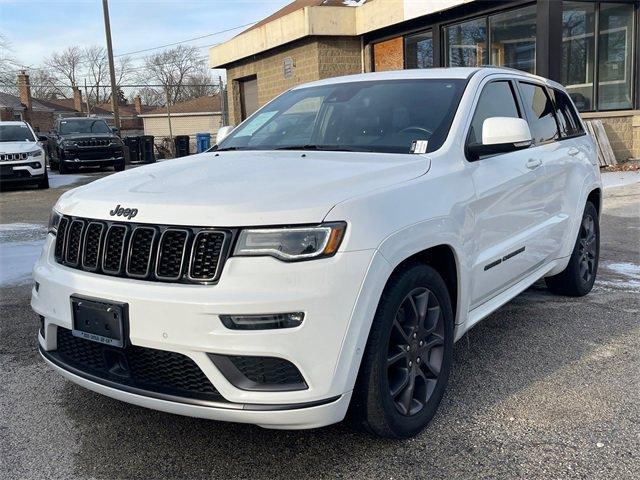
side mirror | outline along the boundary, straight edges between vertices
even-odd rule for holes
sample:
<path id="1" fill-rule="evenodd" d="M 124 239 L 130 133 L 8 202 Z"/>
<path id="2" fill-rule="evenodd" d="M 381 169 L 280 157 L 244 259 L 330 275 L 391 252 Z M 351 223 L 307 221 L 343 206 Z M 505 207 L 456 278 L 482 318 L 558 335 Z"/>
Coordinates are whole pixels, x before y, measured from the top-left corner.
<path id="1" fill-rule="evenodd" d="M 482 131 L 482 144 L 470 144 L 467 148 L 475 161 L 483 156 L 510 152 L 522 149 L 527 148 L 532 144 L 532 136 L 528 124 L 524 119 L 508 117 L 492 117 L 484 120 Z"/>
<path id="2" fill-rule="evenodd" d="M 224 127 L 220 127 L 216 135 L 216 144 L 219 144 L 233 131 L 234 127 L 232 126 L 222 126 Z"/>
<path id="3" fill-rule="evenodd" d="M 112 127 L 111 130 L 115 135 L 119 135 L 119 129 L 114 127 Z"/>
<path id="4" fill-rule="evenodd" d="M 42 135 L 38 135 L 38 141 L 43 142 L 48 142 L 48 136 Z"/>

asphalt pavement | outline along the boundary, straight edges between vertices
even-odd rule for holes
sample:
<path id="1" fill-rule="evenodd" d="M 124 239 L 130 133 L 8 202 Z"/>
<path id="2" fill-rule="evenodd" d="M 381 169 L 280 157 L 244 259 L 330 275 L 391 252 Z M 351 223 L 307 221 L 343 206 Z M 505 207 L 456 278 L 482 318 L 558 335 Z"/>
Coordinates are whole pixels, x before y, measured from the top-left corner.
<path id="1" fill-rule="evenodd" d="M 50 209 L 61 192 L 109 173 L 84 173 L 52 178 L 50 191 L 17 190 L 0 193 L 0 479 L 305 478 L 365 478 L 388 479 L 427 478 L 583 478 L 640 479 L 640 183 L 612 181 L 604 202 L 600 271 L 592 294 L 578 300 L 551 295 L 540 282 L 483 321 L 456 344 L 453 375 L 437 416 L 420 436 L 406 441 L 381 440 L 353 431 L 341 424 L 311 431 L 272 431 L 253 426 L 213 422 L 157 412 L 113 400 L 74 385 L 53 372 L 38 356 L 36 345 L 37 318 L 30 308 L 30 268 L 39 253 Z"/>

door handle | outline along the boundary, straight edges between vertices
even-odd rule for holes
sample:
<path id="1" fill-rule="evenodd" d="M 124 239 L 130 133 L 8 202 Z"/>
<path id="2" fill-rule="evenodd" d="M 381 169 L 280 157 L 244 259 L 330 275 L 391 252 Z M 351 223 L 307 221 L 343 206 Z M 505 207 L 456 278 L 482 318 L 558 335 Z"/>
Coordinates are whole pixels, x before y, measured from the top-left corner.
<path id="1" fill-rule="evenodd" d="M 542 165 L 542 160 L 538 158 L 531 158 L 526 162 L 526 166 L 527 168 L 532 170 L 537 168 Z"/>
<path id="2" fill-rule="evenodd" d="M 569 147 L 568 153 L 569 155 L 574 156 L 578 155 L 580 152 L 580 150 L 579 149 L 575 147 L 571 147 L 570 149 Z"/>

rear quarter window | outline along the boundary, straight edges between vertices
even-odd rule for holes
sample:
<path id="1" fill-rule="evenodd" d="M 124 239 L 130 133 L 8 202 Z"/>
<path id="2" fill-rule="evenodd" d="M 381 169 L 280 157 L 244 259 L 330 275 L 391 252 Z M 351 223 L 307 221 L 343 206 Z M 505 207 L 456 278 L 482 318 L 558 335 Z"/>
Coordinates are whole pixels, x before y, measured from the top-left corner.
<path id="1" fill-rule="evenodd" d="M 558 120 L 560 132 L 563 137 L 569 137 L 583 134 L 584 131 L 578 115 L 567 94 L 557 89 L 552 89 L 551 94 L 554 102 L 556 114 Z"/>
<path id="2" fill-rule="evenodd" d="M 546 91 L 542 86 L 529 83 L 519 82 L 521 94 L 534 143 L 543 143 L 551 141 L 560 137 L 554 112 L 555 108 L 551 100 Z"/>

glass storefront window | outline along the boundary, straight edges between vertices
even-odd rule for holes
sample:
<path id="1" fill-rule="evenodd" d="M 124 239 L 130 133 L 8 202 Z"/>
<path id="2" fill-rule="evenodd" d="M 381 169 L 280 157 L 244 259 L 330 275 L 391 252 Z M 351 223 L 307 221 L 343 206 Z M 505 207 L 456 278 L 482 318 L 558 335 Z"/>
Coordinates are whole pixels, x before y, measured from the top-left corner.
<path id="1" fill-rule="evenodd" d="M 583 111 L 593 109 L 594 90 L 595 34 L 595 16 L 596 7 L 594 3 L 574 2 L 564 2 L 563 7 L 562 65 L 562 73 L 561 82 L 565 87 L 579 110 Z"/>
<path id="2" fill-rule="evenodd" d="M 486 44 L 486 17 L 455 25 L 445 27 L 446 62 L 448 66 L 475 67 L 487 64 L 488 58 Z"/>
<path id="3" fill-rule="evenodd" d="M 432 31 L 427 31 L 405 37 L 405 56 L 406 68 L 410 69 L 417 68 L 429 68 L 433 67 L 433 35 Z"/>
<path id="4" fill-rule="evenodd" d="M 527 7 L 498 14 L 489 17 L 489 24 L 491 47 L 491 55 L 490 64 L 514 68 L 535 74 L 536 68 L 536 5 Z"/>
<path id="5" fill-rule="evenodd" d="M 635 34 L 633 27 L 634 8 L 632 4 L 610 4 L 602 3 L 600 7 L 598 45 L 598 109 L 627 109 L 633 107 L 632 96 L 633 71 L 632 69 L 634 54 L 633 50 Z"/>

